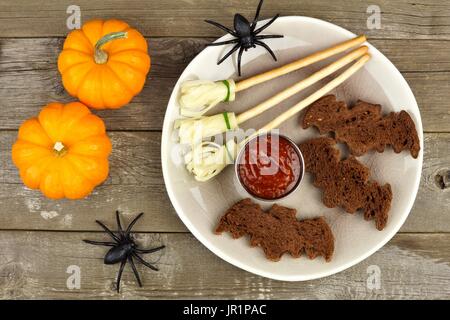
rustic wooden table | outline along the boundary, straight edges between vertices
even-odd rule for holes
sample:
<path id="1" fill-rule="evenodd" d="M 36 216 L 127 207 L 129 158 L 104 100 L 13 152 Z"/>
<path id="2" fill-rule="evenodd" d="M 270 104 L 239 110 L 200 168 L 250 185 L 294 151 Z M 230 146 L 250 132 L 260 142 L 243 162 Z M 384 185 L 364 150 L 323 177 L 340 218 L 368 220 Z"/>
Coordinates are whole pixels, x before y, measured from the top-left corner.
<path id="1" fill-rule="evenodd" d="M 193 57 L 222 32 L 202 22 L 205 17 L 230 25 L 235 11 L 252 17 L 257 0 L 212 1 L 208 0 L 101 1 L 97 0 L 57 1 L 0 0 L 0 169 L 0 298 L 317 298 L 450 298 L 450 2 L 443 0 L 350 1 L 312 0 L 266 0 L 262 13 L 263 19 L 277 14 L 310 16 L 323 19 L 344 27 L 358 34 L 365 33 L 373 44 L 397 66 L 413 89 L 421 110 L 425 133 L 424 163 L 420 190 L 411 214 L 399 233 L 384 247 L 365 261 L 341 273 L 319 280 L 299 283 L 279 282 L 257 276 L 234 267 L 212 254 L 189 233 L 177 216 L 168 199 L 162 177 L 160 159 L 160 133 L 167 101 L 178 76 Z M 83 201 L 51 201 L 24 187 L 11 161 L 10 150 L 22 121 L 37 114 L 41 107 L 51 101 L 72 101 L 62 86 L 56 64 L 57 58 L 68 30 L 66 26 L 67 9 L 72 3 L 80 6 L 82 22 L 95 17 L 124 19 L 139 29 L 147 37 L 152 59 L 152 69 L 144 89 L 129 106 L 117 111 L 96 112 L 105 120 L 114 147 L 109 180 Z M 161 271 L 157 273 L 139 266 L 145 286 L 139 289 L 130 270 L 126 269 L 120 294 L 116 294 L 112 289 L 118 266 L 106 266 L 101 262 L 105 249 L 84 244 L 81 239 L 102 239 L 95 218 L 113 225 L 116 208 L 130 216 L 141 211 L 147 213 L 136 227 L 139 239 L 145 243 L 164 243 L 168 246 L 163 255 L 157 257 Z M 381 29 L 367 28 L 368 5 L 378 5 L 381 10 Z M 380 287 L 367 286 L 367 281 L 374 269 L 378 265 L 381 278 Z M 79 270 L 81 277 L 80 288 L 69 278 Z"/>

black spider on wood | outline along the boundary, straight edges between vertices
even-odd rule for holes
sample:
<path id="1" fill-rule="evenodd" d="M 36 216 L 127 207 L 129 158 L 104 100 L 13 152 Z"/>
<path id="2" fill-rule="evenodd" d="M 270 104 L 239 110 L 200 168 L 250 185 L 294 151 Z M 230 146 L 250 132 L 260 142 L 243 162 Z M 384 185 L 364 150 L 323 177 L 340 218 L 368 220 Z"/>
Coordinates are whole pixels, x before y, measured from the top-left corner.
<path id="1" fill-rule="evenodd" d="M 131 229 L 137 221 L 144 213 L 141 213 L 131 222 L 125 231 L 122 228 L 120 220 L 119 211 L 116 211 L 116 218 L 118 230 L 117 235 L 113 232 L 101 222 L 97 220 L 95 220 L 114 241 L 115 242 L 109 242 L 86 240 L 82 240 L 88 244 L 106 246 L 112 247 L 106 254 L 104 258 L 104 263 L 108 265 L 121 262 L 117 278 L 117 292 L 119 292 L 121 278 L 126 262 L 129 262 L 132 268 L 133 272 L 140 287 L 142 287 L 142 283 L 133 259 L 134 258 L 147 267 L 155 271 L 159 269 L 145 261 L 139 254 L 146 254 L 158 251 L 164 248 L 166 246 L 162 246 L 150 249 L 140 249 L 134 240 L 131 234 Z"/>
<path id="2" fill-rule="evenodd" d="M 220 64 L 232 54 L 239 49 L 238 58 L 238 73 L 241 77 L 241 59 L 243 51 L 246 51 L 250 48 L 254 48 L 258 45 L 263 47 L 268 51 L 275 61 L 278 61 L 275 55 L 268 45 L 261 41 L 262 39 L 277 38 L 282 38 L 284 35 L 257 35 L 260 33 L 274 22 L 279 16 L 278 14 L 272 18 L 264 25 L 255 30 L 258 21 L 260 10 L 264 0 L 260 0 L 256 12 L 253 22 L 250 24 L 246 18 L 237 13 L 234 17 L 234 31 L 216 22 L 209 20 L 204 21 L 215 26 L 223 30 L 237 38 L 231 40 L 208 44 L 208 46 L 216 46 L 236 43 L 234 47 L 218 61 L 218 65 Z"/>

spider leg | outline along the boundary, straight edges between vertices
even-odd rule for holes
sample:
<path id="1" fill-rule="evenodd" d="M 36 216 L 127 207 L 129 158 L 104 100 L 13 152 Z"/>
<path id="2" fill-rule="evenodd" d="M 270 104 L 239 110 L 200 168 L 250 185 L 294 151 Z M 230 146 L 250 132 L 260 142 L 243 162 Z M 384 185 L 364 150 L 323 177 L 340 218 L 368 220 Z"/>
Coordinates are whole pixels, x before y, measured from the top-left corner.
<path id="1" fill-rule="evenodd" d="M 259 45 L 265 48 L 271 55 L 274 60 L 277 61 L 277 59 L 275 55 L 268 45 L 263 42 L 259 41 L 260 40 L 255 40 L 255 44 Z"/>
<path id="2" fill-rule="evenodd" d="M 133 260 L 132 256 L 128 256 L 128 261 L 130 264 L 132 268 L 133 272 L 135 276 L 139 286 L 142 287 L 142 283 L 140 277 Z"/>
<path id="3" fill-rule="evenodd" d="M 242 54 L 244 50 L 244 47 L 241 47 L 239 51 L 237 60 L 238 66 L 238 75 L 241 76 L 241 60 Z"/>
<path id="4" fill-rule="evenodd" d="M 145 261 L 145 260 L 135 253 L 131 254 L 140 262 L 147 267 L 155 271 L 159 271 L 160 270 L 149 263 Z"/>
<path id="5" fill-rule="evenodd" d="M 204 21 L 219 28 L 236 37 L 237 37 L 237 33 L 234 31 L 214 21 L 208 20 L 206 20 Z"/>
<path id="6" fill-rule="evenodd" d="M 207 44 L 207 46 L 217 46 L 221 45 L 230 44 L 234 43 L 239 42 L 239 39 L 235 38 L 237 39 L 234 39 L 226 41 L 213 43 Z"/>
<path id="7" fill-rule="evenodd" d="M 165 248 L 164 244 L 163 246 L 158 247 L 150 249 L 135 249 L 135 251 L 141 254 L 146 254 L 156 252 Z"/>
<path id="8" fill-rule="evenodd" d="M 120 239 L 107 227 L 101 222 L 98 220 L 96 220 L 96 223 L 100 225 L 104 230 L 107 233 L 115 240 L 118 242 L 120 242 Z"/>
<path id="9" fill-rule="evenodd" d="M 124 234 L 121 223 L 120 219 L 119 212 L 120 211 L 116 210 L 116 220 L 120 236 L 123 237 L 124 235 Z"/>
<path id="10" fill-rule="evenodd" d="M 126 262 L 126 260 L 123 260 L 121 263 L 118 274 L 116 284 L 118 294 L 119 293 L 120 287 L 120 283 L 122 275 Z"/>
<path id="11" fill-rule="evenodd" d="M 217 62 L 217 65 L 221 64 L 225 59 L 226 59 L 240 47 L 240 43 L 237 44 L 226 54 Z"/>
<path id="12" fill-rule="evenodd" d="M 254 19 L 251 25 L 251 30 L 252 32 L 255 28 L 259 17 L 260 10 L 262 6 L 264 0 L 260 0 L 259 4 L 258 5 Z"/>
<path id="13" fill-rule="evenodd" d="M 261 27 L 255 30 L 254 33 L 256 35 L 263 31 L 265 29 L 273 23 L 279 16 L 279 14 L 278 14 L 274 16 L 271 20 Z"/>
<path id="14" fill-rule="evenodd" d="M 144 213 L 142 211 L 141 213 L 137 215 L 129 225 L 127 228 L 127 230 L 125 232 L 125 236 L 128 236 L 132 228 L 137 221 Z"/>
<path id="15" fill-rule="evenodd" d="M 285 36 L 281 35 L 257 35 L 259 36 L 255 36 L 255 39 L 259 40 L 264 39 L 278 38 L 282 38 Z"/>
<path id="16" fill-rule="evenodd" d="M 112 247 L 116 245 L 115 243 L 111 242 L 105 242 L 99 241 L 87 240 L 83 239 L 83 242 L 93 245 L 109 246 Z"/>

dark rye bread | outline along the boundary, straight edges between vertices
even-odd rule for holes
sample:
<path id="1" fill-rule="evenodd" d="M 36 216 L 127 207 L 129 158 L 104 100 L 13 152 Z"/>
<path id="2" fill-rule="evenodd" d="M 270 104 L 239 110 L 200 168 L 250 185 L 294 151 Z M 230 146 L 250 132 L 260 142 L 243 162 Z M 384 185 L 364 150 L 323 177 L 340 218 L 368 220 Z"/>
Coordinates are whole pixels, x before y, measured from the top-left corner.
<path id="1" fill-rule="evenodd" d="M 221 218 L 216 230 L 217 235 L 223 232 L 230 232 L 233 238 L 239 238 L 247 234 L 250 236 L 250 242 L 251 246 L 258 246 L 262 248 L 267 258 L 273 261 L 279 261 L 284 253 L 289 253 L 294 257 L 300 257 L 304 252 L 311 260 L 319 256 L 323 256 L 326 261 L 330 261 L 334 250 L 334 238 L 330 228 L 323 218 L 307 219 L 300 221 L 296 219 L 296 210 L 274 204 L 268 212 L 264 212 L 259 205 L 255 203 L 250 199 L 243 199 L 232 206 Z"/>
<path id="2" fill-rule="evenodd" d="M 392 199 L 392 192 L 389 183 L 381 187 L 377 182 L 369 181 L 370 174 L 369 169 L 359 162 L 355 157 L 351 156 L 347 159 L 343 160 L 340 159 L 340 151 L 335 147 L 336 143 L 335 140 L 327 137 L 319 137 L 300 144 L 300 148 L 304 158 L 306 171 L 314 175 L 314 185 L 323 190 L 323 202 L 326 206 L 331 208 L 341 206 L 347 213 L 353 213 L 359 210 L 363 210 L 365 220 L 370 220 L 374 219 L 378 230 L 382 230 L 386 226 L 389 211 Z"/>
<path id="3" fill-rule="evenodd" d="M 373 149 L 379 152 L 383 152 L 386 145 L 391 145 L 396 153 L 398 153 L 404 150 L 409 150 L 413 157 L 417 158 L 420 148 L 419 140 L 415 125 L 409 114 L 405 111 L 401 111 L 397 113 L 392 112 L 383 117 L 381 111 L 381 106 L 377 104 L 373 104 L 359 100 L 352 108 L 348 108 L 346 104 L 341 101 L 337 101 L 335 95 L 329 95 L 320 99 L 311 105 L 307 110 L 303 119 L 303 128 L 309 128 L 311 125 L 317 127 L 320 133 L 334 132 L 336 140 L 347 144 L 352 154 L 356 156 L 360 156 Z"/>

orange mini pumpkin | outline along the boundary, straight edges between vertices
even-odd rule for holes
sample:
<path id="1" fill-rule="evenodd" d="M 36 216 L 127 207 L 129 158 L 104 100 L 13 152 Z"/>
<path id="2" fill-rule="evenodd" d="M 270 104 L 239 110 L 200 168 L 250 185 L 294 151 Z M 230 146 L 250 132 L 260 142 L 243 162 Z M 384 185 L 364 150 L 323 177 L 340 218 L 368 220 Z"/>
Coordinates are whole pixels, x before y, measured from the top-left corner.
<path id="1" fill-rule="evenodd" d="M 12 160 L 19 170 L 21 178 L 26 186 L 33 189 L 40 189 L 46 197 L 57 199 L 62 198 L 79 199 L 88 195 L 93 189 L 107 178 L 109 169 L 108 157 L 111 152 L 111 143 L 105 132 L 104 122 L 97 116 L 91 113 L 86 106 L 78 102 L 65 104 L 57 103 L 51 103 L 44 107 L 36 118 L 32 118 L 26 121 L 20 126 L 17 140 L 12 148 Z"/>
<path id="2" fill-rule="evenodd" d="M 130 100 L 142 90 L 148 73 L 150 69 L 150 59 L 145 38 L 135 29 L 131 28 L 127 23 L 119 20 L 93 20 L 84 24 L 81 29 L 70 32 L 64 43 L 63 50 L 58 57 L 58 69 L 62 76 L 62 81 L 65 88 L 70 94 L 88 106 L 98 109 L 113 108 L 119 108 L 130 102 Z"/>

